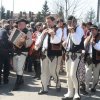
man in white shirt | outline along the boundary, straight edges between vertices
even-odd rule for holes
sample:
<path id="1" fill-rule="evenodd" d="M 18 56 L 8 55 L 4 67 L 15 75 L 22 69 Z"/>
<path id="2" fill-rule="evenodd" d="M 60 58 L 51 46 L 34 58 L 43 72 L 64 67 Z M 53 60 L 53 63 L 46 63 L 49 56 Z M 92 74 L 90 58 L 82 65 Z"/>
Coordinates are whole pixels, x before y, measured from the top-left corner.
<path id="1" fill-rule="evenodd" d="M 48 93 L 48 89 L 49 81 L 51 76 L 53 77 L 56 84 L 56 88 L 58 92 L 59 90 L 60 92 L 61 86 L 59 78 L 60 63 L 62 54 L 61 42 L 62 38 L 62 29 L 60 28 L 56 28 L 54 24 L 55 24 L 55 18 L 51 16 L 48 16 L 46 19 L 46 21 L 48 28 L 44 30 L 39 38 L 36 42 L 36 47 L 39 48 L 42 43 L 42 52 L 45 54 L 41 56 L 44 56 L 42 57 L 41 58 L 41 76 L 42 86 L 42 90 L 40 90 L 38 94 L 40 95 Z"/>
<path id="2" fill-rule="evenodd" d="M 16 73 L 17 78 L 16 79 L 15 85 L 14 86 L 13 91 L 15 91 L 19 90 L 23 83 L 24 83 L 23 76 L 23 71 L 26 58 L 28 54 L 29 49 L 33 41 L 32 40 L 32 35 L 30 31 L 26 28 L 26 24 L 28 23 L 27 20 L 23 19 L 19 19 L 16 23 L 18 26 L 18 30 L 19 30 L 25 33 L 26 34 L 26 38 L 20 38 L 20 39 L 23 44 L 21 48 L 18 48 L 18 47 L 14 45 L 14 49 L 13 64 L 13 68 Z"/>
<path id="3" fill-rule="evenodd" d="M 68 89 L 68 93 L 63 96 L 65 97 L 61 99 L 64 100 L 80 100 L 79 89 L 79 83 L 77 75 L 77 70 L 78 72 L 77 68 L 78 70 L 81 55 L 82 51 L 84 48 L 84 42 L 83 42 L 84 40 L 83 35 L 84 37 L 84 32 L 82 28 L 81 27 L 77 25 L 77 21 L 75 17 L 73 16 L 69 16 L 68 21 L 68 37 L 63 44 L 63 45 L 66 50 L 66 60 L 65 62 L 67 74 L 67 81 Z M 74 94 L 74 90 L 75 88 L 75 92 Z"/>
<path id="4" fill-rule="evenodd" d="M 86 48 L 86 55 L 85 59 L 86 57 L 85 61 L 86 75 L 85 79 L 86 87 L 86 93 L 87 95 L 90 91 L 89 90 L 89 84 L 92 78 L 92 70 L 93 72 L 93 83 L 91 88 L 91 92 L 95 92 L 97 90 L 95 89 L 98 82 L 100 69 L 100 34 L 98 32 L 98 27 L 94 25 L 92 25 L 90 29 L 91 31 L 90 37 L 89 35 L 86 39 L 85 38 L 84 44 Z"/>

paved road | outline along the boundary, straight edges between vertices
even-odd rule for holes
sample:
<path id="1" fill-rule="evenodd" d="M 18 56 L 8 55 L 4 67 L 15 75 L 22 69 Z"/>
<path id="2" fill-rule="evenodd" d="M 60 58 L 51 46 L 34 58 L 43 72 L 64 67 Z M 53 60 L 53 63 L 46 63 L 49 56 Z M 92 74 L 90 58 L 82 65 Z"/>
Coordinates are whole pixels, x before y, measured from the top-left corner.
<path id="1" fill-rule="evenodd" d="M 33 74 L 34 73 L 27 73 L 24 75 L 25 81 L 25 82 L 21 89 L 19 90 L 21 91 L 11 91 L 14 85 L 15 81 L 15 73 L 12 72 L 10 76 L 10 81 L 8 85 L 1 85 L 0 88 L 0 100 L 62 100 L 60 99 L 64 96 L 62 95 L 65 94 L 67 92 L 66 87 L 67 87 L 66 82 L 66 77 L 65 75 L 61 75 L 61 81 L 62 89 L 60 93 L 57 93 L 54 86 L 55 86 L 55 83 L 53 81 L 51 82 L 52 86 L 49 91 L 48 95 L 38 95 L 38 91 L 40 90 L 41 86 L 40 82 L 39 80 L 35 80 L 32 78 Z M 99 88 L 95 95 L 89 96 L 83 96 L 82 94 L 82 100 L 100 100 L 100 88 Z"/>

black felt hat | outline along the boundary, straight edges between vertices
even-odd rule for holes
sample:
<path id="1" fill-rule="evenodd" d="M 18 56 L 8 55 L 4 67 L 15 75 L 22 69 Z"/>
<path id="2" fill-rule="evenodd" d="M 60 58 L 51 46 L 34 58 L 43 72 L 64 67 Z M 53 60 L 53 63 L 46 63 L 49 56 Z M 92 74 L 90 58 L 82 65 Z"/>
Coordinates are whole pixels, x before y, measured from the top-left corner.
<path id="1" fill-rule="evenodd" d="M 92 25 L 90 28 L 90 29 L 94 29 L 98 30 L 98 27 L 96 25 Z"/>
<path id="2" fill-rule="evenodd" d="M 76 20 L 76 18 L 75 17 L 71 15 L 71 16 L 68 17 L 68 21 L 72 20 Z"/>
<path id="3" fill-rule="evenodd" d="M 18 19 L 20 20 L 16 21 L 16 25 L 17 24 L 21 22 L 26 22 L 24 23 L 28 24 L 28 21 L 27 20 L 22 18 L 23 19 Z"/>

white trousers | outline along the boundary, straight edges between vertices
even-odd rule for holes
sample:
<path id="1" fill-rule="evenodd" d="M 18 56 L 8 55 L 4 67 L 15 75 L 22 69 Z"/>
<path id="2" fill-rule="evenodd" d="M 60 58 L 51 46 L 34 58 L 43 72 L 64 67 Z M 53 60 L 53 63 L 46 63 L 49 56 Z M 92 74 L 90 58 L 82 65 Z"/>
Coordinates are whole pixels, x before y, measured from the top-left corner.
<path id="1" fill-rule="evenodd" d="M 80 53 L 76 53 L 77 57 L 75 60 L 71 60 L 73 59 L 71 57 L 72 53 L 67 54 L 69 55 L 69 59 L 66 61 L 65 59 L 65 63 L 67 75 L 67 82 L 68 90 L 67 94 L 63 95 L 66 97 L 72 97 L 76 98 L 80 97 L 79 94 L 79 84 L 77 74 L 79 63 L 80 59 L 79 58 L 81 54 Z M 74 87 L 75 89 L 75 94 L 74 91 Z"/>
<path id="2" fill-rule="evenodd" d="M 13 68 L 17 75 L 23 75 L 23 72 L 25 64 L 26 58 L 28 54 L 27 52 L 23 52 L 23 54 L 19 55 L 15 55 L 13 58 Z"/>
<path id="3" fill-rule="evenodd" d="M 56 58 L 56 55 L 52 61 L 46 56 L 47 57 L 43 60 L 41 60 L 41 77 L 42 87 L 44 91 L 48 91 L 47 85 L 48 87 L 50 80 L 51 75 L 53 77 L 56 83 L 56 84 L 58 88 L 61 84 L 60 85 L 59 74 L 60 66 L 61 56 L 57 57 Z"/>
<path id="4" fill-rule="evenodd" d="M 95 66 L 95 64 L 92 64 L 88 65 L 87 62 L 85 66 L 86 70 L 85 79 L 86 87 L 86 91 L 89 92 L 89 85 L 91 81 L 92 77 L 92 71 L 93 73 L 93 81 L 92 88 L 95 88 L 96 84 L 97 85 L 99 78 L 100 67 L 100 63 Z"/>

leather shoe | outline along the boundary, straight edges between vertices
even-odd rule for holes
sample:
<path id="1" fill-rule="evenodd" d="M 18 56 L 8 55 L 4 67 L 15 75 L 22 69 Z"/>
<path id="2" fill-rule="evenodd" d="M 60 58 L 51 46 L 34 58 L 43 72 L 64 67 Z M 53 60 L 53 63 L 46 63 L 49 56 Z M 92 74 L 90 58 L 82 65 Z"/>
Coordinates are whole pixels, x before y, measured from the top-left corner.
<path id="1" fill-rule="evenodd" d="M 62 100 L 73 100 L 73 98 L 71 97 L 63 97 Z"/>
<path id="2" fill-rule="evenodd" d="M 9 82 L 8 78 L 7 80 L 6 78 L 4 81 L 4 84 L 8 84 Z"/>
<path id="3" fill-rule="evenodd" d="M 48 94 L 47 93 L 49 92 L 47 91 L 40 90 L 38 93 L 38 95 Z"/>
<path id="4" fill-rule="evenodd" d="M 93 88 L 92 87 L 91 92 L 95 92 L 94 93 L 97 91 L 95 90 L 97 89 Z"/>
<path id="5" fill-rule="evenodd" d="M 57 87 L 56 90 L 58 92 L 62 91 L 61 90 L 61 86 L 59 87 Z"/>

